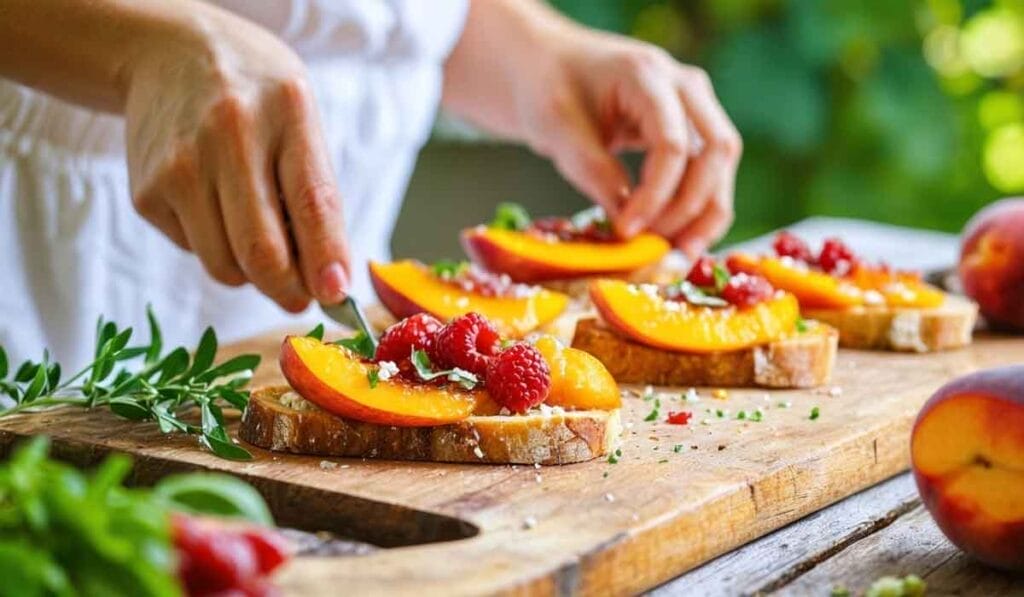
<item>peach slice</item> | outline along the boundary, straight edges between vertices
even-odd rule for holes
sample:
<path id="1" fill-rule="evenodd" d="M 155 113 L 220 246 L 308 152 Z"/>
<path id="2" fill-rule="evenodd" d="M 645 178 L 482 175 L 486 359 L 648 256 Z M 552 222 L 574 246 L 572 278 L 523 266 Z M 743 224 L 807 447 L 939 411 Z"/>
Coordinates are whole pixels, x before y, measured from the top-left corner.
<path id="1" fill-rule="evenodd" d="M 855 285 L 827 274 L 802 267 L 791 260 L 768 257 L 762 258 L 745 254 L 734 254 L 729 257 L 728 262 L 731 269 L 751 274 L 758 274 L 767 279 L 774 287 L 794 294 L 803 308 L 844 308 L 863 304 L 864 300 L 863 292 Z"/>
<path id="2" fill-rule="evenodd" d="M 1024 366 L 1015 366 L 978 372 L 961 378 L 940 389 L 923 408 L 916 421 L 911 437 L 911 453 L 915 478 L 924 503 L 949 539 L 967 552 L 994 566 L 1024 571 Z"/>
<path id="3" fill-rule="evenodd" d="M 369 266 L 370 277 L 378 297 L 394 316 L 401 319 L 420 312 L 427 312 L 444 321 L 474 311 L 483 315 L 493 323 L 503 335 L 518 338 L 551 321 L 565 309 L 569 299 L 563 294 L 539 288 L 533 293 L 523 297 L 488 297 L 467 291 L 434 275 L 427 266 L 411 259 L 387 264 L 371 262 Z"/>
<path id="4" fill-rule="evenodd" d="M 735 350 L 768 343 L 792 332 L 799 317 L 799 307 L 795 296 L 788 293 L 778 293 L 771 299 L 749 308 L 739 309 L 732 307 L 717 308 L 693 306 L 688 303 L 662 299 L 654 285 L 635 285 L 616 280 L 597 280 L 590 285 L 590 295 L 599 313 L 613 328 L 639 342 L 655 347 L 673 351 L 702 353 Z"/>
<path id="5" fill-rule="evenodd" d="M 374 365 L 364 362 L 345 348 L 307 337 L 289 336 L 283 342 L 280 357 L 280 367 L 289 384 L 303 397 L 327 411 L 339 416 L 370 423 L 411 427 L 440 425 L 463 420 L 475 412 L 478 403 L 488 400 L 482 390 L 467 391 L 429 385 L 410 383 L 396 377 L 379 381 L 375 388 L 370 386 L 368 374 Z"/>
<path id="6" fill-rule="evenodd" d="M 538 339 L 535 345 L 548 364 L 551 371 L 551 390 L 544 403 L 553 406 L 559 406 L 567 409 L 582 410 L 593 409 L 610 411 L 621 407 L 621 396 L 617 383 L 601 362 L 591 355 L 581 350 L 565 347 L 554 337 L 545 335 Z"/>
<path id="7" fill-rule="evenodd" d="M 479 226 L 462 231 L 461 239 L 466 252 L 474 261 L 490 271 L 508 274 L 515 281 L 528 282 L 630 272 L 659 261 L 669 250 L 669 244 L 661 237 L 651 234 L 643 234 L 624 242 L 609 242 L 549 241 L 529 233 Z"/>

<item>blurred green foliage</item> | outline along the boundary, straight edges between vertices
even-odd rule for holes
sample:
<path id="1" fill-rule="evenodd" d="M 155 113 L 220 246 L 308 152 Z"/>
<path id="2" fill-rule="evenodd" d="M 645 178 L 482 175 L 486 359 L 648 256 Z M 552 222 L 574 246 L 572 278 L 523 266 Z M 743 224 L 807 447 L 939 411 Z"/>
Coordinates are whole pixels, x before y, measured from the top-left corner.
<path id="1" fill-rule="evenodd" d="M 956 232 L 976 209 L 1002 195 L 1024 191 L 1024 0 L 551 0 L 553 5 L 585 24 L 632 35 L 662 46 L 682 60 L 707 68 L 722 102 L 745 138 L 745 151 L 737 186 L 737 223 L 729 238 L 745 238 L 811 215 L 852 216 Z"/>

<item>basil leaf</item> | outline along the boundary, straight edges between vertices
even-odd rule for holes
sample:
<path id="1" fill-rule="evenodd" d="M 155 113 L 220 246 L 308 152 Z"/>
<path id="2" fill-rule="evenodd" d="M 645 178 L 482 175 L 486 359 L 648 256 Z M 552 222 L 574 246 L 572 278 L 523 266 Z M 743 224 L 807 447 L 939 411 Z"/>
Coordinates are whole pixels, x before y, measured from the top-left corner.
<path id="1" fill-rule="evenodd" d="M 379 369 L 376 368 L 372 368 L 367 371 L 367 377 L 370 389 L 375 389 L 379 382 Z"/>
<path id="2" fill-rule="evenodd" d="M 809 326 L 806 320 L 802 316 L 797 318 L 795 326 L 798 333 L 804 333 L 809 330 Z"/>
<path id="3" fill-rule="evenodd" d="M 33 379 L 34 376 L 39 365 L 30 361 L 25 361 L 20 365 L 15 374 L 14 379 L 15 382 L 23 383 Z"/>
<path id="4" fill-rule="evenodd" d="M 262 525 L 273 526 L 273 519 L 261 495 L 250 485 L 230 475 L 211 473 L 193 473 L 167 476 L 154 486 L 154 493 L 170 502 L 172 506 L 192 513 L 241 518 Z"/>
<path id="5" fill-rule="evenodd" d="M 246 355 L 242 355 L 232 358 L 209 370 L 196 378 L 196 381 L 202 382 L 211 381 L 220 378 L 244 372 L 251 372 L 257 368 L 261 360 L 259 355 L 251 354 Z"/>
<path id="6" fill-rule="evenodd" d="M 169 380 L 174 378 L 183 373 L 188 367 L 189 356 L 187 350 L 183 347 L 178 347 L 166 355 L 158 364 L 157 369 L 160 373 L 157 383 L 162 384 Z"/>
<path id="7" fill-rule="evenodd" d="M 682 280 L 671 286 L 669 290 L 676 292 L 684 297 L 687 302 L 696 306 L 719 307 L 726 307 L 730 304 L 720 297 L 710 296 L 693 284 L 686 280 Z"/>
<path id="8" fill-rule="evenodd" d="M 335 341 L 334 344 L 342 346 L 363 358 L 368 360 L 373 359 L 375 352 L 375 347 L 371 338 L 364 332 L 360 331 L 350 338 L 345 338 Z"/>
<path id="9" fill-rule="evenodd" d="M 477 376 L 472 373 L 456 367 L 452 369 L 439 371 L 433 371 L 431 362 L 426 352 L 422 350 L 416 350 L 412 352 L 410 359 L 419 377 L 425 381 L 429 381 L 440 377 L 444 377 L 449 381 L 457 383 L 465 389 L 470 390 L 474 388 L 479 382 Z"/>
<path id="10" fill-rule="evenodd" d="M 719 264 L 713 264 L 713 275 L 715 283 L 715 289 L 717 293 L 721 293 L 731 278 L 731 275 L 728 270 Z"/>
<path id="11" fill-rule="evenodd" d="M 7 355 L 1 346 L 0 349 L 0 380 L 5 379 L 9 371 L 9 364 Z"/>
<path id="12" fill-rule="evenodd" d="M 522 231 L 529 227 L 531 223 L 531 219 L 527 211 L 522 206 L 515 203 L 507 202 L 503 202 L 498 205 L 496 209 L 495 215 L 490 224 L 490 228 L 518 231 Z"/>
<path id="13" fill-rule="evenodd" d="M 309 337 L 322 342 L 325 330 L 324 325 L 321 323 L 306 333 L 306 337 Z"/>
<path id="14" fill-rule="evenodd" d="M 466 261 L 440 260 L 431 265 L 431 270 L 434 276 L 447 280 L 457 276 L 469 267 L 469 263 Z"/>
<path id="15" fill-rule="evenodd" d="M 128 398 L 120 397 L 116 397 L 109 400 L 108 404 L 112 412 L 117 415 L 130 420 L 147 420 L 150 416 L 150 410 L 135 400 Z"/>

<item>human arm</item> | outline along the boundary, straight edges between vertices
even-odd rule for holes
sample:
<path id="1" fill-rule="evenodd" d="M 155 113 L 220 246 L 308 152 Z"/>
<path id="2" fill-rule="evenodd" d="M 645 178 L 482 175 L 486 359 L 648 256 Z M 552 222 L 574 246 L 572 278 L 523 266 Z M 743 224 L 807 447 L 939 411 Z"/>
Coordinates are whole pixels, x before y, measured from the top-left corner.
<path id="1" fill-rule="evenodd" d="M 235 285 L 250 282 L 289 311 L 302 310 L 312 297 L 327 303 L 339 302 L 347 292 L 349 264 L 340 199 L 322 137 L 314 102 L 301 61 L 286 45 L 261 27 L 204 2 L 193 0 L 6 0 L 0 3 L 0 36 L 6 41 L 0 55 L 0 75 L 83 106 L 124 115 L 132 198 L 137 211 L 181 247 L 196 253 L 209 273 L 223 283 Z"/>
<path id="2" fill-rule="evenodd" d="M 725 232 L 732 220 L 733 183 L 741 151 L 741 139 L 716 98 L 707 74 L 697 67 L 680 64 L 659 49 L 640 42 L 579 27 L 535 0 L 472 0 L 466 27 L 445 68 L 444 105 L 455 113 L 495 133 L 526 143 L 539 154 L 549 157 L 565 178 L 610 214 L 620 234 L 627 237 L 647 228 L 662 234 L 692 255 L 700 252 Z M 615 152 L 626 149 L 644 150 L 647 154 L 635 189 Z"/>

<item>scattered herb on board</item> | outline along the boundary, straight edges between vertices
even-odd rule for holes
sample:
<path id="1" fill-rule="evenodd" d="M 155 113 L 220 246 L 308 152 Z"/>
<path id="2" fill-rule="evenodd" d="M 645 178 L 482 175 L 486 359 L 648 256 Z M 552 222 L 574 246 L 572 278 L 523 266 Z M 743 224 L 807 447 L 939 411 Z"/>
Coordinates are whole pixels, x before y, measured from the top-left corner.
<path id="1" fill-rule="evenodd" d="M 621 449 L 616 449 L 615 451 L 609 454 L 608 461 L 609 464 L 617 464 L 622 456 L 622 452 Z"/>
<path id="2" fill-rule="evenodd" d="M 495 215 L 490 224 L 490 227 L 500 229 L 516 231 L 522 231 L 529 227 L 532 221 L 527 211 L 521 205 L 510 202 L 503 202 L 498 205 L 496 209 Z"/>
<path id="3" fill-rule="evenodd" d="M 922 579 L 916 575 L 911 574 L 903 578 L 888 576 L 881 577 L 872 584 L 865 593 L 865 597 L 921 597 L 925 594 L 927 587 L 926 583 Z"/>
<path id="4" fill-rule="evenodd" d="M 657 421 L 660 416 L 660 405 L 661 407 L 660 399 L 655 399 L 653 407 L 649 414 L 644 418 L 644 421 L 649 422 Z"/>
<path id="5" fill-rule="evenodd" d="M 422 350 L 414 350 L 411 355 L 411 361 L 419 377 L 425 381 L 429 381 L 441 377 L 458 384 L 463 388 L 467 390 L 471 390 L 480 382 L 475 374 L 457 367 L 452 369 L 437 371 L 433 371 L 432 364 L 426 351 Z"/>
<path id="6" fill-rule="evenodd" d="M 677 444 L 673 446 L 673 452 L 676 453 L 680 453 L 682 452 L 684 448 L 684 444 Z"/>
<path id="7" fill-rule="evenodd" d="M 47 456 L 49 443 L 45 437 L 35 437 L 16 446 L 7 462 L 0 463 L 0 572 L 4 579 L 0 593 L 22 595 L 174 596 L 182 593 L 176 565 L 171 518 L 172 511 L 243 519 L 265 526 L 273 523 L 265 503 L 253 487 L 232 476 L 210 473 L 172 475 L 161 480 L 152 488 L 128 488 L 122 484 L 132 468 L 131 459 L 123 455 L 110 455 L 89 474 Z"/>
<path id="8" fill-rule="evenodd" d="M 745 420 L 747 419 L 747 415 L 746 411 L 742 410 L 741 410 L 737 412 L 736 417 L 737 420 Z"/>
<path id="9" fill-rule="evenodd" d="M 750 416 L 747 418 L 751 421 L 756 422 L 763 422 L 763 411 L 759 408 L 751 412 Z"/>
<path id="10" fill-rule="evenodd" d="M 806 320 L 802 317 L 798 317 L 795 325 L 797 332 L 803 333 L 808 332 L 809 326 Z"/>
<path id="11" fill-rule="evenodd" d="M 261 360 L 256 354 L 240 355 L 214 366 L 218 345 L 214 329 L 206 328 L 192 357 L 184 346 L 164 352 L 161 331 L 152 310 L 146 309 L 151 338 L 147 345 L 128 346 L 133 332 L 132 328 L 119 329 L 115 323 L 98 319 L 94 360 L 81 370 L 62 381 L 61 365 L 52 361 L 45 350 L 41 362 L 27 361 L 21 364 L 10 378 L 6 354 L 0 346 L 0 393 L 13 399 L 14 405 L 0 411 L 0 417 L 20 412 L 33 411 L 59 406 L 75 406 L 89 409 L 105 407 L 119 417 L 137 421 L 155 421 L 163 433 L 180 432 L 197 436 L 201 445 L 221 457 L 240 460 L 251 459 L 250 453 L 230 440 L 224 425 L 223 408 L 230 406 L 242 411 L 248 403 L 249 393 L 243 389 Z M 200 421 L 198 426 L 181 416 L 198 408 Z"/>
<path id="12" fill-rule="evenodd" d="M 667 459 L 663 459 L 658 461 L 658 464 L 662 464 L 667 463 L 670 461 Z"/>
<path id="13" fill-rule="evenodd" d="M 818 406 L 813 406 L 810 412 L 809 419 L 813 421 L 818 419 L 820 415 L 820 410 Z"/>
<path id="14" fill-rule="evenodd" d="M 830 593 L 830 597 L 850 597 L 851 593 L 846 587 L 842 586 L 836 586 L 831 589 Z"/>

